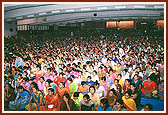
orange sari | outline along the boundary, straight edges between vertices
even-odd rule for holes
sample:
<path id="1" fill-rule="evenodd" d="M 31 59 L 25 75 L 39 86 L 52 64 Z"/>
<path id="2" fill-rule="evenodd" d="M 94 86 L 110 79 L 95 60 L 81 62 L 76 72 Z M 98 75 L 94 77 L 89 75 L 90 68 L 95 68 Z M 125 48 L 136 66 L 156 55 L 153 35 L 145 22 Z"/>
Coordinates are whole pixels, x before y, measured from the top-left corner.
<path id="1" fill-rule="evenodd" d="M 60 103 L 59 98 L 60 97 L 56 96 L 52 99 L 51 100 L 48 94 L 46 97 L 46 101 L 50 102 L 48 103 L 48 107 L 48 111 L 59 111 L 60 109 Z M 46 111 L 46 106 L 43 106 L 39 107 L 39 110 L 42 111 Z M 49 106 L 53 106 L 51 109 Z M 56 107 L 54 107 L 55 103 L 56 105 Z"/>
<path id="2" fill-rule="evenodd" d="M 57 93 L 59 97 L 62 98 L 64 94 L 64 93 L 68 93 L 71 97 L 70 92 L 67 88 L 63 88 L 62 91 L 58 86 L 56 93 L 56 95 Z"/>

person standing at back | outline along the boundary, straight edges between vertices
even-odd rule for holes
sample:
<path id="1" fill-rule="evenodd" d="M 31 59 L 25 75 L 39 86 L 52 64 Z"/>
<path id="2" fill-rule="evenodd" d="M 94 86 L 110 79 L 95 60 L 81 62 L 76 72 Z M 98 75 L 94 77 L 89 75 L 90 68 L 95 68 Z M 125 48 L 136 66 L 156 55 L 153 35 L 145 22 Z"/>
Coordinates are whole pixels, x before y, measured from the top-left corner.
<path id="1" fill-rule="evenodd" d="M 16 54 L 15 65 L 16 68 L 21 67 L 23 67 L 23 62 L 24 64 L 22 57 L 21 59 L 21 55 L 20 54 Z"/>

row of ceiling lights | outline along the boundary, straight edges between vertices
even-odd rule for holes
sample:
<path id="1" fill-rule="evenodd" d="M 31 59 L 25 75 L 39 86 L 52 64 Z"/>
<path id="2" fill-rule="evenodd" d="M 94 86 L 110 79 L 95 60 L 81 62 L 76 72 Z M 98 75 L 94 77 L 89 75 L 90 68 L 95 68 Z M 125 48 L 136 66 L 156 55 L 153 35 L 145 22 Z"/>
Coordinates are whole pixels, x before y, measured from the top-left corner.
<path id="1" fill-rule="evenodd" d="M 129 8 L 134 9 L 145 9 L 143 8 L 150 9 L 163 9 L 164 7 L 164 5 L 159 5 L 155 4 L 157 5 L 116 5 L 104 7 L 103 5 L 103 7 L 99 7 L 85 8 L 78 8 L 72 9 L 60 10 L 56 10 L 44 12 L 41 12 L 33 14 L 22 16 L 17 17 L 13 18 L 6 19 L 6 21 L 22 20 L 23 19 L 29 18 L 33 18 L 41 16 L 45 16 L 53 14 L 65 13 L 76 12 L 88 11 L 92 11 L 107 10 L 111 10 L 109 9 L 113 10 L 116 9 L 114 10 L 127 9 Z"/>

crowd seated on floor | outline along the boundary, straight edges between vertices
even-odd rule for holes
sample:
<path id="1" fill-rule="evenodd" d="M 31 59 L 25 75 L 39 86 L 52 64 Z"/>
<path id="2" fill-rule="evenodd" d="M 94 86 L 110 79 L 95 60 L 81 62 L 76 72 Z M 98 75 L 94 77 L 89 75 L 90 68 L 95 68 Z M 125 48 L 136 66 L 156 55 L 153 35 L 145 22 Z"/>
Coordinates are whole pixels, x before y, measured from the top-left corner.
<path id="1" fill-rule="evenodd" d="M 59 31 L 54 34 L 36 35 L 31 38 L 21 37 L 15 36 L 4 39 L 4 107 L 6 111 L 137 111 L 137 108 L 144 106 L 143 111 L 151 111 L 153 105 L 146 103 L 146 105 L 141 105 L 141 97 L 150 98 L 156 98 L 162 100 L 164 99 L 164 37 L 159 31 L 155 31 L 155 34 L 151 32 L 148 33 L 135 30 L 113 30 L 99 29 L 91 30 L 85 29 L 87 30 L 68 30 L 68 32 L 73 31 L 73 35 L 69 35 L 66 31 L 59 32 Z"/>

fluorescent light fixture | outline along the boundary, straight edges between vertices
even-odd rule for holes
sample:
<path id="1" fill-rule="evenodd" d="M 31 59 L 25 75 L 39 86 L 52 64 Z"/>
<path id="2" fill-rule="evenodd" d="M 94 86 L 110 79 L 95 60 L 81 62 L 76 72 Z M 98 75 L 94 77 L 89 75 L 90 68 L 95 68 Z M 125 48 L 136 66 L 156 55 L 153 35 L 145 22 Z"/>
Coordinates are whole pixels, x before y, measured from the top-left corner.
<path id="1" fill-rule="evenodd" d="M 16 19 L 23 19 L 23 17 L 16 17 Z"/>
<path id="2" fill-rule="evenodd" d="M 127 17 L 122 17 L 122 19 L 130 19 Z"/>
<path id="3" fill-rule="evenodd" d="M 111 19 L 118 20 L 118 18 L 117 18 L 113 18 Z"/>
<path id="4" fill-rule="evenodd" d="M 104 20 L 109 20 L 109 18 L 104 18 Z"/>
<path id="5" fill-rule="evenodd" d="M 39 13 L 40 17 L 42 15 L 46 15 L 46 13 L 44 11 L 43 13 Z"/>
<path id="6" fill-rule="evenodd" d="M 54 10 L 56 11 L 51 11 L 51 13 L 59 13 L 61 11 L 58 10 Z"/>
<path id="7" fill-rule="evenodd" d="M 34 17 L 34 15 L 30 14 L 32 15 L 28 15 L 27 17 Z"/>
<path id="8" fill-rule="evenodd" d="M 126 8 L 126 6 L 122 5 L 124 6 L 115 6 L 115 8 Z"/>
<path id="9" fill-rule="evenodd" d="M 134 5 L 134 8 L 145 8 L 145 5 Z"/>
<path id="10" fill-rule="evenodd" d="M 138 17 L 132 17 L 132 19 L 138 19 Z"/>
<path id="11" fill-rule="evenodd" d="M 163 8 L 164 10 L 164 5 L 160 5 L 158 6 L 154 6 L 154 8 Z"/>
<path id="12" fill-rule="evenodd" d="M 96 9 L 100 10 L 109 9 L 106 7 L 99 7 Z"/>
<path id="13" fill-rule="evenodd" d="M 12 19 L 6 19 L 6 21 L 12 21 Z"/>
<path id="14" fill-rule="evenodd" d="M 148 19 L 148 17 L 142 17 L 142 19 Z"/>
<path id="15" fill-rule="evenodd" d="M 66 12 L 74 12 L 74 9 L 67 9 Z"/>
<path id="16" fill-rule="evenodd" d="M 89 8 L 81 8 L 81 11 L 89 11 L 91 9 Z"/>

